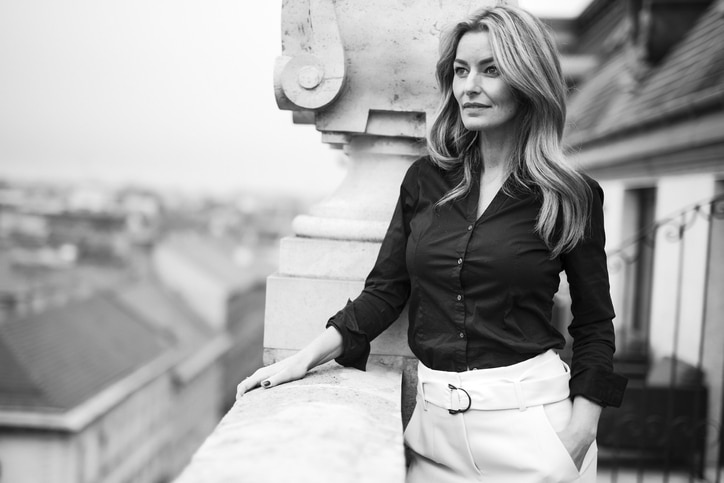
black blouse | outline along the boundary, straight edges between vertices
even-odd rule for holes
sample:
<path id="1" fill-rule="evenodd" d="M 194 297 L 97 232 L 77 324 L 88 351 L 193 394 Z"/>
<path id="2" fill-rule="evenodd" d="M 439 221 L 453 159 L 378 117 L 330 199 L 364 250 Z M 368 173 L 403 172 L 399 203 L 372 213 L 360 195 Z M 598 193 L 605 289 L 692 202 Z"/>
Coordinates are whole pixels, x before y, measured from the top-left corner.
<path id="1" fill-rule="evenodd" d="M 581 395 L 601 405 L 619 406 L 626 383 L 625 378 L 612 372 L 612 360 L 614 351 L 613 308 L 609 293 L 602 206 L 603 193 L 596 181 L 586 178 L 594 193 L 588 235 L 571 251 L 551 260 L 549 251 L 534 229 L 541 202 L 535 194 L 527 192 L 508 194 L 501 189 L 478 219 L 479 182 L 474 183 L 466 197 L 436 208 L 434 204 L 460 180 L 457 173 L 442 171 L 425 156 L 412 164 L 404 178 L 395 210 L 376 262 L 360 295 L 328 321 L 327 326 L 335 326 L 343 336 L 343 353 L 336 362 L 364 370 L 370 351 L 370 342 L 396 320 L 409 298 L 409 319 L 408 342 L 413 353 L 430 369 L 456 372 L 516 364 L 550 349 L 563 349 L 566 340 L 551 324 L 554 295 L 559 285 L 559 273 L 565 269 L 571 291 L 573 319 L 568 330 L 573 338 L 571 396 Z"/>

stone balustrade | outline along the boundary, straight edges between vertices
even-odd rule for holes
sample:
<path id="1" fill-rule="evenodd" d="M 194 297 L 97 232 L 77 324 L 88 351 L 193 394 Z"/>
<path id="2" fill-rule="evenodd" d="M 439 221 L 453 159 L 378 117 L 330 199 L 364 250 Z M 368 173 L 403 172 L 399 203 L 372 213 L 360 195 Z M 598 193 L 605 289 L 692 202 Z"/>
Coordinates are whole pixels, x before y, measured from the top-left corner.
<path id="1" fill-rule="evenodd" d="M 249 392 L 237 402 L 197 452 L 188 466 L 174 483 L 286 482 L 385 483 L 404 482 L 405 466 L 400 400 L 404 364 L 401 358 L 377 358 L 365 372 L 342 367 L 330 362 L 310 372 L 304 379 L 269 389 L 259 389 Z"/>

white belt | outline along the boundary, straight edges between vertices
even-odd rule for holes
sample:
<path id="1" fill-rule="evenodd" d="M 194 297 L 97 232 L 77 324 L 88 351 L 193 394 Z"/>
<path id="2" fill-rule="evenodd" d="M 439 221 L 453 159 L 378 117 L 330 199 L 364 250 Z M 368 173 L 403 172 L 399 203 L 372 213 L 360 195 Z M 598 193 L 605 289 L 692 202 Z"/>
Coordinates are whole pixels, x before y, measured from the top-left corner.
<path id="1" fill-rule="evenodd" d="M 566 399 L 569 395 L 570 370 L 566 364 L 561 362 L 565 369 L 562 373 L 551 376 L 539 378 L 535 377 L 507 381 L 501 380 L 490 383 L 469 381 L 460 384 L 452 377 L 447 381 L 422 381 L 418 383 L 418 392 L 423 400 L 423 404 L 429 403 L 447 410 L 452 414 L 461 413 L 470 409 L 479 410 L 497 410 L 517 408 L 524 412 L 527 407 L 548 404 Z"/>

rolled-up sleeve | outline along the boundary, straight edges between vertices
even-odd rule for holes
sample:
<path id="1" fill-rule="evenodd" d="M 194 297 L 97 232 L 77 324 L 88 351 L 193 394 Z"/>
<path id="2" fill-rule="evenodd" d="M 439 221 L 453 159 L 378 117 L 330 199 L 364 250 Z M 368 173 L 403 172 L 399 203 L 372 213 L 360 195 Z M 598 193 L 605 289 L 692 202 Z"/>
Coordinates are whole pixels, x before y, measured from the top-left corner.
<path id="1" fill-rule="evenodd" d="M 615 316 L 611 299 L 605 249 L 605 238 L 603 212 L 603 190 L 594 180 L 587 179 L 593 192 L 591 207 L 590 222 L 585 238 L 572 250 L 562 256 L 563 266 L 569 282 L 572 304 L 573 319 L 568 329 L 573 339 L 572 375 L 570 384 L 571 396 L 581 395 L 602 406 L 620 406 L 628 379 L 613 372 L 613 356 L 615 349 L 615 335 L 612 320 Z"/>
<path id="2" fill-rule="evenodd" d="M 406 264 L 406 253 L 407 243 L 410 232 L 410 221 L 415 209 L 418 190 L 418 166 L 421 160 L 417 160 L 408 170 L 402 183 L 394 212 L 374 266 L 366 279 L 362 293 L 327 321 L 326 327 L 334 326 L 343 337 L 343 353 L 336 360 L 339 364 L 364 370 L 370 353 L 370 343 L 399 317 L 410 295 L 410 280 Z"/>

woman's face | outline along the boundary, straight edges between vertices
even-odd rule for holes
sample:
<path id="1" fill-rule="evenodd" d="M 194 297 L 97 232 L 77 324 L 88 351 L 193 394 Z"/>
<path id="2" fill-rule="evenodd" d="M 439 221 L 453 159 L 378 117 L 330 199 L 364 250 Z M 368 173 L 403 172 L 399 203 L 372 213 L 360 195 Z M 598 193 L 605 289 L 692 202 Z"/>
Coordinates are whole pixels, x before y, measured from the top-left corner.
<path id="1" fill-rule="evenodd" d="M 461 118 L 466 129 L 473 131 L 490 131 L 511 126 L 510 122 L 515 116 L 518 107 L 512 90 L 503 80 L 493 58 L 493 54 L 490 45 L 488 32 L 482 31 L 472 31 L 464 34 L 459 41 L 454 64 L 453 94 L 459 106 Z"/>

